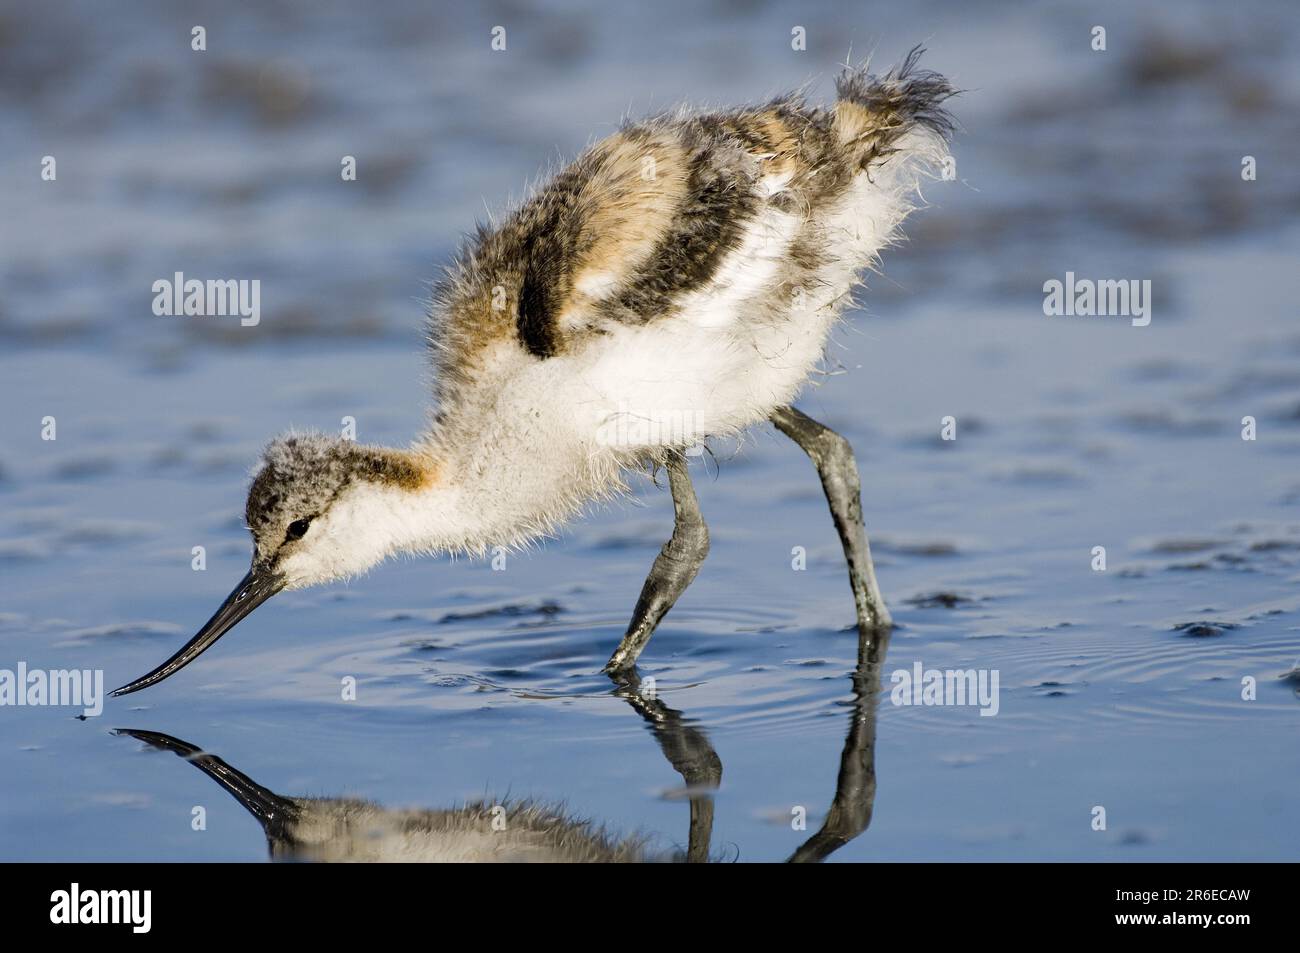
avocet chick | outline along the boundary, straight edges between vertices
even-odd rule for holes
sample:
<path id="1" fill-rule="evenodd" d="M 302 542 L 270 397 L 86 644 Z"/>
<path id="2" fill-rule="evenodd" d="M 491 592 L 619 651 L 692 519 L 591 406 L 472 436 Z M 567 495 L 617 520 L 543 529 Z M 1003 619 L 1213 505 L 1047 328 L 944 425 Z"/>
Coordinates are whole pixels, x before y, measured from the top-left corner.
<path id="1" fill-rule="evenodd" d="M 649 465 L 666 467 L 675 510 L 675 530 L 651 569 L 625 635 L 605 667 L 615 673 L 630 670 L 657 625 L 695 576 L 708 548 L 708 535 L 683 457 L 683 449 L 769 421 L 808 452 L 819 473 L 847 560 L 860 626 L 886 628 L 891 621 L 875 577 L 862 520 L 857 467 L 846 439 L 790 406 L 821 358 L 828 335 L 860 279 L 917 204 L 918 183 L 944 160 L 952 124 L 942 105 L 954 91 L 942 76 L 918 68 L 919 48 L 884 76 L 850 68 L 839 78 L 833 107 L 810 105 L 798 94 L 730 112 L 663 116 L 631 124 L 583 153 L 499 225 L 479 227 L 437 288 L 428 333 L 437 379 L 431 427 L 405 449 L 369 447 L 321 435 L 288 435 L 271 442 L 249 492 L 246 514 L 254 545 L 251 570 L 197 635 L 161 667 L 112 693 L 118 696 L 150 686 L 180 670 L 273 593 L 353 577 L 397 552 L 482 554 L 493 547 L 516 547 L 554 531 L 589 502 L 621 490 L 624 471 Z"/>

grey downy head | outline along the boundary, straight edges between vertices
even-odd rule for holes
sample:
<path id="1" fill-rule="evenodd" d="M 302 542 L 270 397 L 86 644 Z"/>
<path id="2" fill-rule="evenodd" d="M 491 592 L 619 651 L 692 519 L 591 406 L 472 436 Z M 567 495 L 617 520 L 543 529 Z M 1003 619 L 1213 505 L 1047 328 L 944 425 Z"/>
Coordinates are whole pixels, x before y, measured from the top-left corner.
<path id="1" fill-rule="evenodd" d="M 367 446 L 319 434 L 293 434 L 276 439 L 266 448 L 249 490 L 245 518 L 254 545 L 250 569 L 208 621 L 188 643 L 155 670 L 111 692 L 113 697 L 129 694 L 160 682 L 189 664 L 275 593 L 345 578 L 364 572 L 398 548 L 403 520 L 402 496 L 427 484 L 430 474 L 415 457 L 402 451 Z"/>

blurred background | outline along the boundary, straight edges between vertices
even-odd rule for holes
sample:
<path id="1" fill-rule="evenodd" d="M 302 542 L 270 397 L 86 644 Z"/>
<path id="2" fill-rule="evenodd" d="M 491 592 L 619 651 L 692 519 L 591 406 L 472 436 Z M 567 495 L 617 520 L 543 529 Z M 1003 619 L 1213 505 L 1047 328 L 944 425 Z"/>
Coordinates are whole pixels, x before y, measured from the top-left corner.
<path id="1" fill-rule="evenodd" d="M 801 405 L 854 440 L 881 580 L 899 623 L 882 670 L 970 666 L 1001 672 L 1001 713 L 882 706 L 869 756 L 878 779 L 873 824 L 834 859 L 1294 859 L 1300 669 L 1300 330 L 1297 326 L 1300 103 L 1300 13 L 1276 3 L 696 3 L 305 3 L 50 3 L 0 6 L 0 668 L 103 668 L 109 689 L 152 668 L 186 640 L 247 568 L 242 495 L 259 446 L 289 425 L 333 431 L 350 415 L 363 442 L 405 443 L 422 425 L 428 384 L 419 333 L 429 282 L 473 223 L 517 200 L 537 176 L 634 117 L 686 102 L 704 107 L 759 101 L 799 85 L 829 102 L 838 65 L 869 55 L 881 70 L 924 42 L 924 63 L 957 84 L 956 181 L 937 181 L 829 350 L 828 370 Z M 506 568 L 428 561 L 393 564 L 347 587 L 282 595 L 186 672 L 83 723 L 61 708 L 0 708 L 0 857 L 7 859 L 259 859 L 266 847 L 257 825 L 178 759 L 150 758 L 111 727 L 163 730 L 212 751 L 282 794 L 356 795 L 395 805 L 445 806 L 491 793 L 541 798 L 673 850 L 686 844 L 684 785 L 634 709 L 599 674 L 672 521 L 667 492 L 643 480 L 633 501 L 608 507 Z M 642 656 L 665 704 L 708 737 L 723 765 L 712 850 L 742 860 L 783 859 L 822 821 L 853 719 L 856 642 L 840 550 L 806 458 L 763 431 L 694 463 L 715 546 L 707 564 Z M 261 280 L 261 319 L 154 316 L 152 283 L 175 274 Z M 1078 276 L 1152 281 L 1152 320 L 1043 316 L 1043 282 Z M 190 830 L 192 805 L 209 806 L 208 831 Z M 359 680 L 357 702 L 338 700 L 343 676 Z M 956 418 L 958 440 L 939 439 L 942 417 Z M 1107 807 L 1108 830 L 1091 829 L 1095 805 Z M 1092 570 L 1093 546 L 1107 547 L 1107 570 Z M 808 832 L 791 828 L 796 806 L 808 809 Z M 40 439 L 44 417 L 57 419 L 57 441 Z M 1246 415 L 1257 419 L 1258 440 L 1240 439 Z M 206 28 L 206 51 L 191 50 L 193 26 Z M 42 180 L 42 157 L 56 157 L 57 179 Z M 346 156 L 356 156 L 356 182 L 339 177 Z M 1242 678 L 1257 679 L 1258 698 L 1242 700 Z"/>

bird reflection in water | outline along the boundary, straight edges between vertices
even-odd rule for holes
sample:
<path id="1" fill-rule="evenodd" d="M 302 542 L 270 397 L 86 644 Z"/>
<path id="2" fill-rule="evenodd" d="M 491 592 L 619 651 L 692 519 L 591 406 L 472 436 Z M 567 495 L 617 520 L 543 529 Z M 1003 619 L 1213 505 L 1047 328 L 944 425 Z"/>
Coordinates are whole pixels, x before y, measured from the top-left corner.
<path id="1" fill-rule="evenodd" d="M 478 802 L 444 810 L 390 809 L 365 800 L 338 798 L 293 798 L 276 794 L 212 754 L 164 733 L 122 728 L 115 732 L 183 757 L 233 796 L 263 827 L 272 859 L 326 862 L 622 862 L 668 861 L 707 862 L 718 858 L 710 853 L 715 804 L 712 793 L 721 782 L 722 763 L 704 731 L 642 687 L 635 670 L 615 676 L 615 693 L 647 721 L 666 759 L 684 780 L 690 815 L 685 853 L 655 852 L 644 837 L 615 837 L 593 822 L 574 818 L 558 808 L 534 801 Z M 823 825 L 788 857 L 789 862 L 819 862 L 861 834 L 870 824 L 876 787 L 874 762 L 877 704 L 889 634 L 860 628 L 849 729 L 842 752 L 834 796 Z"/>

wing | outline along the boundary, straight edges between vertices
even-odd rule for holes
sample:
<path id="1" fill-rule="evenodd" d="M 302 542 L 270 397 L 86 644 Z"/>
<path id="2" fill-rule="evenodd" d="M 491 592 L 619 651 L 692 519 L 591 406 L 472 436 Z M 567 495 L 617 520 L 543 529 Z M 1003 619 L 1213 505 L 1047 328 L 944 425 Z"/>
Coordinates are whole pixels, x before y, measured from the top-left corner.
<path id="1" fill-rule="evenodd" d="M 513 347 L 539 361 L 572 351 L 616 324 L 643 323 L 675 315 L 687 308 L 734 306 L 755 289 L 745 282 L 759 274 L 772 291 L 813 279 L 831 248 L 818 235 L 818 212 L 833 208 L 873 163 L 884 162 L 910 128 L 947 122 L 939 104 L 952 90 L 933 74 L 914 71 L 915 57 L 880 79 L 852 70 L 837 84 L 841 99 L 834 108 L 810 108 L 796 95 L 760 107 L 716 114 L 666 116 L 631 125 L 591 148 L 547 183 L 497 228 L 482 227 L 465 245 L 436 293 L 429 334 L 444 388 L 477 373 L 494 347 Z"/>

